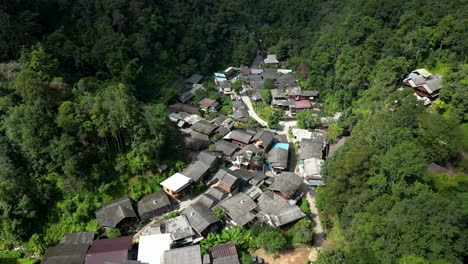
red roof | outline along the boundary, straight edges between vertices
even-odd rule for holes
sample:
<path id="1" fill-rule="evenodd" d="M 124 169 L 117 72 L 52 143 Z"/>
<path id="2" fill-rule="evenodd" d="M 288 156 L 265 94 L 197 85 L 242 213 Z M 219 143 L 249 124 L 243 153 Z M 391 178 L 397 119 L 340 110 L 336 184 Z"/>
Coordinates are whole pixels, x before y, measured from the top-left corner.
<path id="1" fill-rule="evenodd" d="M 309 100 L 299 100 L 301 101 L 296 101 L 295 103 L 295 107 L 299 109 L 307 109 L 311 108 L 311 104 Z"/>
<path id="2" fill-rule="evenodd" d="M 210 248 L 209 247 L 208 252 L 212 255 L 213 259 L 224 257 L 232 256 L 236 256 L 238 255 L 236 247 L 233 243 L 224 243 L 226 244 L 221 244 L 215 247 Z"/>
<path id="3" fill-rule="evenodd" d="M 204 107 L 206 108 L 210 107 L 214 102 L 215 104 L 215 100 L 213 100 L 209 98 L 205 98 L 199 102 L 200 107 Z"/>
<path id="4" fill-rule="evenodd" d="M 131 247 L 133 236 L 124 236 L 126 237 L 121 237 L 109 239 L 103 239 L 94 241 L 86 256 L 85 264 L 101 264 L 107 261 L 111 262 L 116 261 L 128 260 L 128 252 Z"/>

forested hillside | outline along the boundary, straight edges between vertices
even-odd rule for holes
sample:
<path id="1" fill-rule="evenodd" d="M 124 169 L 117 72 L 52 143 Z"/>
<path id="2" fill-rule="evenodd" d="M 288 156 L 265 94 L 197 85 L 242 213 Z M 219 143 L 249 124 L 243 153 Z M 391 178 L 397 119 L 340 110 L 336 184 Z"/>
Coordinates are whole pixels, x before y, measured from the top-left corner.
<path id="1" fill-rule="evenodd" d="M 14 0 L 0 3 L 0 190 L 0 249 L 21 245 L 27 253 L 40 253 L 65 233 L 84 230 L 97 231 L 98 227 L 93 212 L 103 203 L 127 193 L 134 196 L 151 193 L 166 176 L 182 167 L 186 158 L 183 142 L 168 124 L 165 109 L 181 91 L 180 81 L 194 73 L 210 75 L 212 71 L 234 66 L 248 65 L 258 49 L 273 52 L 295 70 L 303 88 L 319 90 L 327 113 L 343 112 L 338 131 L 351 136 L 343 149 L 327 161 L 324 174 L 326 186 L 319 191 L 318 197 L 326 226 L 336 234 L 335 244 L 319 257 L 321 263 L 466 263 L 468 209 L 467 152 L 468 66 L 467 62 L 468 40 L 468 5 L 466 0 L 437 1 L 401 0 L 273 0 L 207 1 L 185 0 L 164 1 L 144 0 Z M 415 68 L 424 68 L 444 76 L 440 100 L 429 108 L 420 106 L 408 92 L 398 90 L 404 77 Z M 428 173 L 427 165 L 432 162 L 448 166 L 457 173 L 452 176 Z M 157 169 L 164 163 L 170 170 L 159 174 Z M 157 175 L 147 178 L 141 176 L 150 169 Z"/>

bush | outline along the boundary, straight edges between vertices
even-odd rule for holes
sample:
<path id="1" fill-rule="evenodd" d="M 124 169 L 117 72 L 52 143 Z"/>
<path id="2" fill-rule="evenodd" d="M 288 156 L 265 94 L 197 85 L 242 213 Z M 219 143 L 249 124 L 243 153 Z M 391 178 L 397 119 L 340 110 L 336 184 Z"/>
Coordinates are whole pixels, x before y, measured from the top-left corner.
<path id="1" fill-rule="evenodd" d="M 299 206 L 300 210 L 305 214 L 308 216 L 306 217 L 312 218 L 312 213 L 310 209 L 310 205 L 305 197 L 300 200 Z"/>
<path id="2" fill-rule="evenodd" d="M 164 220 L 168 220 L 169 219 L 174 218 L 180 215 L 180 212 L 178 211 L 173 211 L 164 216 L 163 217 L 162 219 Z"/>
<path id="3" fill-rule="evenodd" d="M 117 228 L 108 228 L 105 233 L 108 238 L 115 238 L 120 236 L 121 234 L 120 230 Z"/>
<path id="4" fill-rule="evenodd" d="M 217 206 L 213 209 L 213 213 L 216 217 L 222 221 L 224 221 L 226 217 L 225 214 L 224 210 L 222 210 L 222 208 L 218 206 Z"/>
<path id="5" fill-rule="evenodd" d="M 313 129 L 319 127 L 320 123 L 320 119 L 318 115 L 309 111 L 302 111 L 297 114 L 296 115 L 297 124 L 299 128 L 306 129 Z"/>
<path id="6" fill-rule="evenodd" d="M 256 245 L 259 247 L 263 248 L 267 254 L 275 253 L 280 251 L 285 248 L 287 244 L 287 240 L 285 238 L 280 232 L 279 230 L 275 229 L 267 229 L 269 230 L 262 231 L 256 239 Z"/>
<path id="7" fill-rule="evenodd" d="M 287 233 L 288 238 L 290 239 L 293 244 L 311 244 L 313 241 L 313 227 L 311 222 L 307 219 L 302 219 L 293 226 Z"/>

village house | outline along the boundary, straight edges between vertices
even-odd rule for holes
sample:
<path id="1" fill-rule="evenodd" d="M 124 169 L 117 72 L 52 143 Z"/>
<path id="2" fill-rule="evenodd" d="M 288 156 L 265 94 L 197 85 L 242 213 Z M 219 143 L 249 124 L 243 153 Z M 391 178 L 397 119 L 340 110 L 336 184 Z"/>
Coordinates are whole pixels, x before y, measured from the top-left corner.
<path id="1" fill-rule="evenodd" d="M 216 131 L 215 130 L 215 134 L 216 134 L 222 137 L 226 136 L 232 129 L 234 125 L 235 122 L 230 118 L 226 118 L 220 125 Z"/>
<path id="2" fill-rule="evenodd" d="M 283 91 L 280 89 L 272 89 L 270 90 L 271 96 L 271 103 L 272 107 L 279 108 L 284 110 L 289 109 L 290 103 L 290 102 Z"/>
<path id="3" fill-rule="evenodd" d="M 215 175 L 213 180 L 217 182 L 218 186 L 223 190 L 228 193 L 231 193 L 237 191 L 239 187 L 239 179 L 228 171 L 224 170 L 225 169 L 220 169 Z"/>
<path id="4" fill-rule="evenodd" d="M 270 54 L 264 59 L 264 63 L 267 64 L 271 64 L 276 65 L 274 64 L 279 64 L 279 62 L 277 58 L 276 54 Z"/>
<path id="5" fill-rule="evenodd" d="M 279 74 L 277 70 L 278 69 L 272 68 L 264 68 L 262 72 L 260 74 L 263 80 L 265 80 L 269 79 L 275 81 L 279 78 L 280 75 Z"/>
<path id="6" fill-rule="evenodd" d="M 255 134 L 251 140 L 251 143 L 255 145 L 259 149 L 260 153 L 264 153 L 268 151 L 272 145 L 274 141 L 275 132 L 274 134 L 273 132 L 263 129 L 257 129 L 257 133 Z"/>
<path id="7" fill-rule="evenodd" d="M 207 135 L 194 131 L 190 132 L 190 136 L 184 137 L 185 145 L 186 147 L 191 150 L 196 152 L 199 151 L 203 150 L 209 147 L 210 143 L 210 139 Z"/>
<path id="8" fill-rule="evenodd" d="M 99 209 L 94 212 L 96 216 L 99 224 L 102 227 L 123 228 L 121 227 L 127 226 L 134 223 L 138 221 L 138 217 L 133 207 L 132 202 L 128 196 L 125 196 L 118 199 L 112 201 L 104 205 Z"/>
<path id="9" fill-rule="evenodd" d="M 411 87 L 414 91 L 414 93 L 418 100 L 424 101 L 424 105 L 429 105 L 434 100 L 438 98 L 440 90 L 442 86 L 442 75 L 433 74 L 424 69 L 418 69 L 413 71 L 403 80 L 403 84 L 408 87 Z"/>
<path id="10" fill-rule="evenodd" d="M 207 251 L 208 260 L 211 262 L 207 263 L 208 264 L 240 264 L 238 253 L 236 247 L 233 243 L 225 243 L 214 247 L 208 248 Z"/>
<path id="11" fill-rule="evenodd" d="M 258 170 L 263 170 L 263 165 L 264 165 L 262 156 L 260 155 L 260 151 L 258 147 L 252 144 L 250 144 L 243 147 L 237 152 L 234 154 L 233 159 L 233 165 L 237 168 L 242 168 L 255 171 Z"/>
<path id="12" fill-rule="evenodd" d="M 303 179 L 295 173 L 289 172 L 283 172 L 275 177 L 273 183 L 269 186 L 269 190 L 273 191 L 276 194 L 287 200 L 292 199 L 298 191 L 303 185 Z"/>
<path id="13" fill-rule="evenodd" d="M 236 152 L 239 147 L 238 145 L 232 143 L 225 140 L 220 140 L 215 143 L 215 149 L 216 151 L 221 153 L 226 157 L 232 157 L 232 155 Z"/>
<path id="14" fill-rule="evenodd" d="M 62 237 L 58 245 L 50 247 L 46 250 L 41 263 L 46 264 L 68 263 L 71 264 L 83 264 L 88 250 L 92 243 L 95 235 L 93 232 L 81 232 L 75 233 L 68 234 Z"/>
<path id="15" fill-rule="evenodd" d="M 221 107 L 220 103 L 215 100 L 208 98 L 204 98 L 199 102 L 199 106 L 201 110 L 206 111 L 210 111 L 215 112 L 219 111 Z"/>
<path id="16" fill-rule="evenodd" d="M 249 186 L 261 186 L 264 182 L 264 181 L 267 177 L 266 175 L 261 172 L 255 171 L 250 171 L 242 169 L 237 169 L 239 170 L 234 170 L 230 172 L 241 180 L 241 185 L 242 187 Z"/>
<path id="17" fill-rule="evenodd" d="M 158 234 L 166 234 L 170 235 L 172 247 L 178 247 L 186 245 L 191 245 L 194 239 L 195 233 L 187 219 L 185 215 L 181 215 L 163 221 L 159 223 L 157 222 L 144 229 L 141 235 L 146 236 Z"/>
<path id="18" fill-rule="evenodd" d="M 137 205 L 139 217 L 143 221 L 149 220 L 155 217 L 161 216 L 166 213 L 171 212 L 172 208 L 171 204 L 165 192 L 161 191 L 144 196 L 138 203 Z"/>
<path id="19" fill-rule="evenodd" d="M 196 85 L 194 84 L 199 84 L 203 77 L 203 76 L 198 74 L 194 74 L 192 75 L 188 78 L 185 80 L 185 84 L 186 83 L 191 86 Z"/>
<path id="20" fill-rule="evenodd" d="M 184 104 L 189 102 L 193 99 L 194 95 L 192 92 L 188 91 L 186 92 L 185 92 L 179 97 L 179 101 Z"/>
<path id="21" fill-rule="evenodd" d="M 224 70 L 224 72 L 225 76 L 229 79 L 235 77 L 236 74 L 237 76 L 237 72 L 238 72 L 236 68 L 234 67 L 228 67 L 228 68 Z"/>
<path id="22" fill-rule="evenodd" d="M 184 193 L 185 190 L 190 186 L 193 181 L 192 179 L 179 173 L 175 173 L 175 174 L 168 178 L 159 184 L 163 187 L 164 192 L 165 192 L 170 196 L 176 199 L 180 198 Z"/>
<path id="23" fill-rule="evenodd" d="M 310 158 L 308 159 L 300 160 L 299 163 L 299 171 L 302 176 L 308 179 L 321 179 L 321 169 L 324 163 L 324 160 L 316 158 Z"/>
<path id="24" fill-rule="evenodd" d="M 268 164 L 268 165 L 272 170 L 274 174 L 280 173 L 288 168 L 289 148 L 289 144 L 287 143 L 278 143 L 273 146 L 273 148 L 269 151 L 267 160 Z"/>
<path id="25" fill-rule="evenodd" d="M 307 100 L 302 100 L 298 101 L 294 101 L 290 103 L 290 110 L 291 114 L 296 114 L 302 111 L 309 110 L 313 109 L 312 108 L 311 102 Z"/>
<path id="26" fill-rule="evenodd" d="M 205 236 L 211 232 L 215 232 L 218 230 L 219 226 L 218 227 L 219 220 L 208 208 L 201 204 L 197 202 L 197 203 L 192 204 L 183 210 L 181 214 L 186 216 L 190 224 L 197 234 L 201 236 Z"/>
<path id="27" fill-rule="evenodd" d="M 326 139 L 326 134 L 319 132 L 311 132 L 311 138 L 302 138 L 299 145 L 299 156 L 300 160 L 304 160 L 312 158 L 324 159 L 326 157 L 328 150 L 328 145 Z"/>
<path id="28" fill-rule="evenodd" d="M 180 248 L 177 248 L 165 251 L 164 250 L 163 254 L 161 261 L 164 264 L 202 264 L 202 261 L 200 247 L 199 245 L 195 245 L 193 246 L 184 247 Z"/>
<path id="29" fill-rule="evenodd" d="M 197 156 L 194 161 L 193 161 L 180 173 L 190 178 L 195 182 L 199 182 L 203 180 L 212 172 L 216 171 L 217 167 L 218 157 L 207 151 L 201 151 Z"/>
<path id="30" fill-rule="evenodd" d="M 259 214 L 258 214 L 260 221 L 266 222 L 274 227 L 281 227 L 292 224 L 301 219 L 305 217 L 305 214 L 300 210 L 298 206 L 292 205 L 286 200 L 281 197 L 270 192 L 265 192 L 260 195 L 257 200 Z"/>
<path id="31" fill-rule="evenodd" d="M 191 130 L 192 128 L 192 131 L 198 132 L 208 136 L 211 136 L 217 128 L 217 126 L 212 124 L 205 120 L 201 120 L 192 125 Z"/>
<path id="32" fill-rule="evenodd" d="M 239 122 L 241 123 L 245 123 L 249 117 L 250 116 L 246 106 L 245 105 L 241 100 L 236 100 L 232 102 L 233 106 L 233 118 Z"/>
<path id="33" fill-rule="evenodd" d="M 250 141 L 254 135 L 255 134 L 247 131 L 248 130 L 241 129 L 238 129 L 231 131 L 226 137 L 231 140 L 232 143 L 236 144 L 241 148 L 250 143 Z"/>
<path id="34" fill-rule="evenodd" d="M 139 237 L 138 254 L 137 260 L 142 263 L 155 264 L 161 264 L 161 258 L 163 255 L 164 251 L 170 250 L 172 245 L 172 240 L 170 234 L 154 234 L 152 235 L 143 235 Z"/>
<path id="35" fill-rule="evenodd" d="M 246 194 L 241 192 L 221 202 L 219 205 L 225 212 L 227 216 L 231 219 L 233 224 L 242 226 L 246 225 L 251 222 L 255 219 L 255 215 L 252 211 L 257 207 L 256 203 Z"/>
<path id="36" fill-rule="evenodd" d="M 214 73 L 215 79 L 215 81 L 214 79 L 216 85 L 219 86 L 220 83 L 228 81 L 224 73 Z"/>
<path id="37" fill-rule="evenodd" d="M 92 264 L 113 263 L 117 263 L 127 261 L 132 258 L 132 254 L 136 254 L 132 248 L 132 244 L 133 236 L 123 236 L 125 237 L 112 238 L 106 239 L 94 240 L 91 246 L 86 255 L 85 264 Z"/>
<path id="38" fill-rule="evenodd" d="M 285 94 L 285 96 L 289 99 L 291 99 L 297 101 L 306 100 L 311 101 L 319 95 L 319 93 L 318 91 L 308 90 L 302 90 L 300 87 L 296 86 L 294 87 L 287 87 Z"/>

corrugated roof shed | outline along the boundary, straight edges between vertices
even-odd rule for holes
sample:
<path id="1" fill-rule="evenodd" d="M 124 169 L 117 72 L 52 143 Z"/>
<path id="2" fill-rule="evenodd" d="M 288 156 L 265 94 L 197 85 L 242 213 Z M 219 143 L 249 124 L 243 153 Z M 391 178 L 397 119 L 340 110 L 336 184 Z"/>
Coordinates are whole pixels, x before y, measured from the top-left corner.
<path id="1" fill-rule="evenodd" d="M 193 246 L 183 247 L 170 250 L 164 252 L 163 257 L 163 262 L 161 263 L 168 264 L 202 264 L 202 259 L 201 255 L 200 246 L 199 245 L 195 245 Z"/>

